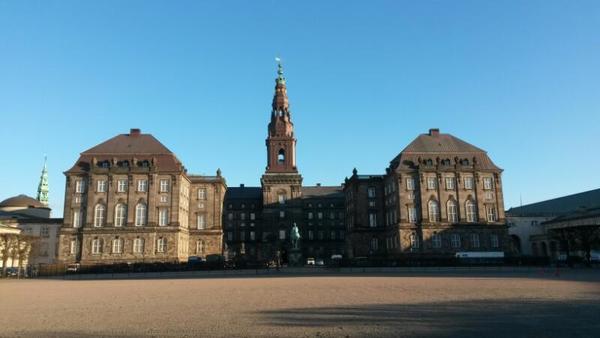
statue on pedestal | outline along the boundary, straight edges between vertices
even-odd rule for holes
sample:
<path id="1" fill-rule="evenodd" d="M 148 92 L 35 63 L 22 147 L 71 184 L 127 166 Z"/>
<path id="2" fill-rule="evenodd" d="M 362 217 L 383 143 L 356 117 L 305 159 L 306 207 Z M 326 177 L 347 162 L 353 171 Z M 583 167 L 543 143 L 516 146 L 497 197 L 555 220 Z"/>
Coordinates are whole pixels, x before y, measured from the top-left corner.
<path id="1" fill-rule="evenodd" d="M 291 230 L 290 238 L 294 249 L 299 249 L 298 245 L 300 244 L 298 242 L 301 238 L 298 227 L 297 226 L 295 222 Z"/>

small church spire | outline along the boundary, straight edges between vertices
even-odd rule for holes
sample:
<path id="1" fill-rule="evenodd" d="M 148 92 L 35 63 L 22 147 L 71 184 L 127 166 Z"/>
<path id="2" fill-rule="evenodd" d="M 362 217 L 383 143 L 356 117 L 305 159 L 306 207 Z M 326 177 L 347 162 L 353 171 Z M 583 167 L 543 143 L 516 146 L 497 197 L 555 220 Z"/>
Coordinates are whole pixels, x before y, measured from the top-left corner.
<path id="1" fill-rule="evenodd" d="M 49 192 L 48 176 L 47 165 L 47 156 L 44 156 L 44 163 L 37 192 L 37 200 L 43 204 L 43 205 L 48 206 L 49 202 L 48 194 Z"/>

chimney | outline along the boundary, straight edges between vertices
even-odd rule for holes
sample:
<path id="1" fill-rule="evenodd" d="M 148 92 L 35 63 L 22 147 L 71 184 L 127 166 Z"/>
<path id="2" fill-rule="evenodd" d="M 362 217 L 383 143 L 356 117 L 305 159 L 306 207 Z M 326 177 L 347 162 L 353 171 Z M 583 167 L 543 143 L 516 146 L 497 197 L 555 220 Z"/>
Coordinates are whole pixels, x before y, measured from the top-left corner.
<path id="1" fill-rule="evenodd" d="M 242 183 L 241 185 L 240 183 L 240 188 L 244 188 L 245 186 L 246 185 Z"/>
<path id="2" fill-rule="evenodd" d="M 433 129 L 429 129 L 429 136 L 434 136 L 434 137 L 439 135 L 439 129 L 437 128 L 431 128 Z"/>
<path id="3" fill-rule="evenodd" d="M 130 136 L 139 136 L 141 134 L 141 130 L 137 128 L 133 128 L 131 129 L 130 130 Z"/>

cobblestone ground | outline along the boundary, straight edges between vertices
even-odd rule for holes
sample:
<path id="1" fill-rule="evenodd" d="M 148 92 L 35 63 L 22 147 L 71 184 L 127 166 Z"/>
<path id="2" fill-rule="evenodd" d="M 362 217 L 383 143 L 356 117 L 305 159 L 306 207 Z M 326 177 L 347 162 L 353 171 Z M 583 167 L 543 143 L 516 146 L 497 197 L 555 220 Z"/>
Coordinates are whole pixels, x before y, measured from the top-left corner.
<path id="1" fill-rule="evenodd" d="M 0 336 L 53 337 L 85 337 L 108 336 L 115 337 L 158 336 L 246 337 L 251 336 L 294 337 L 400 337 L 404 336 L 511 337 L 600 337 L 600 271 L 563 272 L 559 278 L 551 273 L 482 273 L 472 272 L 455 275 L 441 273 L 416 275 L 396 274 L 341 276 L 295 276 L 240 278 L 153 279 L 86 281 L 40 280 L 0 280 Z"/>

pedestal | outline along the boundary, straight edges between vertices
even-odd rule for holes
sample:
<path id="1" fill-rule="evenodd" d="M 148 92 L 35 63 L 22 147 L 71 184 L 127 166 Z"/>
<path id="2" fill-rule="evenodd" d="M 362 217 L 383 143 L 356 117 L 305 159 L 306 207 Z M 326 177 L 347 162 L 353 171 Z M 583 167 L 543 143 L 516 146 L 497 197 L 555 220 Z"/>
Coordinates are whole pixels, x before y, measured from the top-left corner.
<path id="1" fill-rule="evenodd" d="M 288 266 L 293 267 L 300 267 L 304 266 L 304 262 L 302 257 L 302 253 L 300 249 L 298 248 L 291 248 L 288 253 Z"/>

